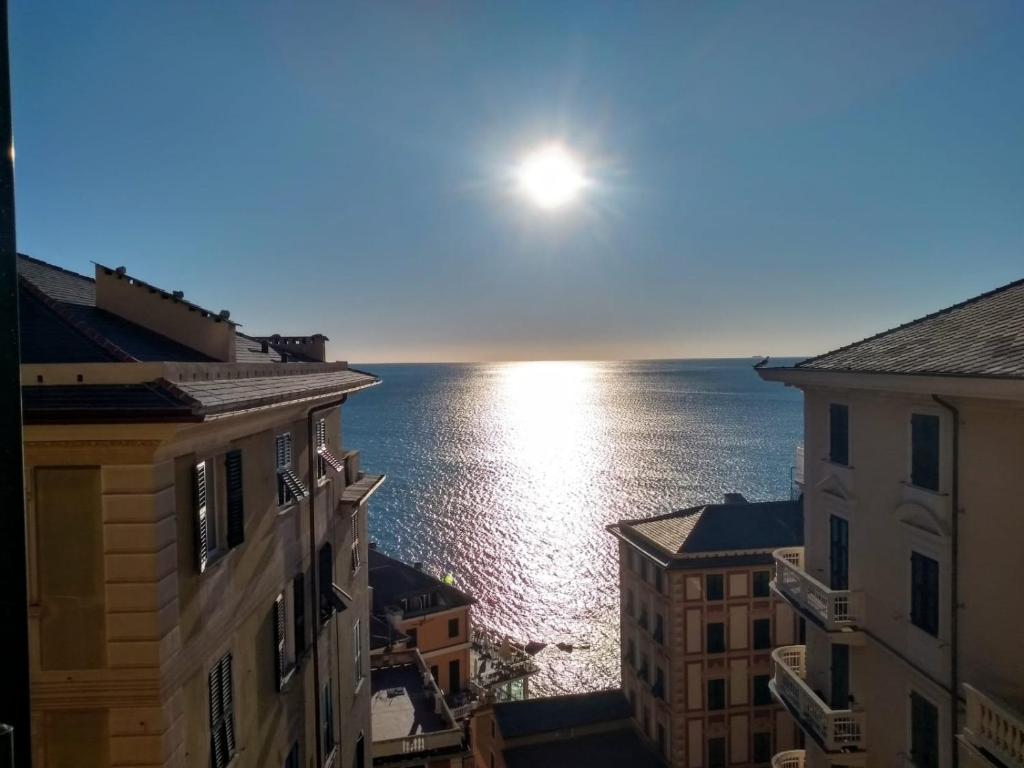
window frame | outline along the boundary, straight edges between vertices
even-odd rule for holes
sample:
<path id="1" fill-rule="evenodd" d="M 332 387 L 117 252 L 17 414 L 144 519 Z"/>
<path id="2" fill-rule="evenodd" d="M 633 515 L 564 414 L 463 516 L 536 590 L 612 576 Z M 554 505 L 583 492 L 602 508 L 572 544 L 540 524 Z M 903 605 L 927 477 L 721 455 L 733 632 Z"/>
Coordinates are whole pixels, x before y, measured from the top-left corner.
<path id="1" fill-rule="evenodd" d="M 708 654 L 718 654 L 727 652 L 726 626 L 724 622 L 706 622 L 705 629 L 705 652 Z M 712 628 L 721 628 L 720 642 L 712 643 Z"/>
<path id="2" fill-rule="evenodd" d="M 233 760 L 237 752 L 237 742 L 234 722 L 233 693 L 233 671 L 232 654 L 230 650 L 220 657 L 208 671 L 208 689 L 210 740 L 210 768 L 226 768 Z M 223 751 L 219 754 L 216 745 L 221 738 Z"/>
<path id="3" fill-rule="evenodd" d="M 706 708 L 708 712 L 714 712 L 723 711 L 728 707 L 727 690 L 727 683 L 725 678 L 708 678 L 706 682 L 705 690 L 706 694 Z"/>
<path id="4" fill-rule="evenodd" d="M 448 639 L 454 639 L 459 636 L 461 629 L 459 617 L 456 617 L 448 619 Z"/>
<path id="5" fill-rule="evenodd" d="M 294 440 L 292 432 L 288 430 L 276 434 L 274 448 L 275 472 L 277 480 L 277 504 L 279 511 L 284 511 L 297 504 L 307 497 L 309 493 L 295 469 Z"/>
<path id="6" fill-rule="evenodd" d="M 774 703 L 769 684 L 772 676 L 768 674 L 762 675 L 754 675 L 751 677 L 752 693 L 752 702 L 754 707 L 770 706 Z M 758 682 L 763 680 L 763 684 Z M 758 695 L 763 692 L 763 696 Z"/>
<path id="7" fill-rule="evenodd" d="M 850 467 L 850 408 L 847 403 L 837 402 L 829 402 L 828 407 L 828 461 L 832 464 L 844 467 Z M 837 432 L 837 416 L 842 412 L 844 422 L 841 432 Z M 838 445 L 841 437 L 843 445 Z"/>
<path id="8" fill-rule="evenodd" d="M 705 588 L 705 602 L 723 602 L 725 599 L 725 574 L 706 574 L 704 586 Z M 717 586 L 713 591 L 711 584 L 717 584 Z M 717 597 L 712 595 L 717 593 Z"/>
<path id="9" fill-rule="evenodd" d="M 943 482 L 943 460 L 944 456 L 943 441 L 945 432 L 943 414 L 927 409 L 916 409 L 911 412 L 908 439 L 908 482 L 910 486 L 931 493 L 941 493 Z M 918 465 L 916 445 L 917 423 L 924 418 L 935 425 L 934 464 L 934 485 L 928 484 L 930 477 L 923 477 L 918 474 Z"/>
<path id="10" fill-rule="evenodd" d="M 912 689 L 909 692 L 907 708 L 907 752 L 917 768 L 937 768 L 941 765 L 942 751 L 942 730 L 941 713 L 937 704 L 918 690 Z M 915 750 L 915 742 L 917 734 L 918 714 L 925 712 L 933 717 L 933 730 L 931 734 L 933 740 L 932 749 L 922 755 Z M 928 710 L 919 709 L 915 713 L 915 701 L 919 703 Z M 935 758 L 930 762 L 929 757 Z"/>
<path id="11" fill-rule="evenodd" d="M 762 650 L 771 649 L 772 645 L 772 621 L 770 617 L 761 617 L 752 619 L 751 628 L 751 641 L 753 650 Z M 759 638 L 759 627 L 767 627 L 767 638 Z"/>
<path id="12" fill-rule="evenodd" d="M 757 598 L 765 598 L 771 596 L 770 584 L 772 579 L 772 575 L 770 570 L 754 570 L 751 575 L 751 581 L 752 597 Z M 760 577 L 763 577 L 763 594 L 759 589 L 760 585 Z"/>
<path id="13" fill-rule="evenodd" d="M 941 571 L 942 565 L 938 559 L 912 548 L 910 559 L 910 620 L 911 624 L 934 638 L 938 638 L 942 626 L 941 613 Z"/>

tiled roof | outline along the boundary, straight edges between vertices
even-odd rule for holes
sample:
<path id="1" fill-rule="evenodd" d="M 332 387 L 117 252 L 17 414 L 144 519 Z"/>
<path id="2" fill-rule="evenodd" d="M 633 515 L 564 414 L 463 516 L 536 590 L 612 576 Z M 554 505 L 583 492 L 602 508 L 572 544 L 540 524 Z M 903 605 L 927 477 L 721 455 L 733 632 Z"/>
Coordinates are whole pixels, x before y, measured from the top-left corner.
<path id="1" fill-rule="evenodd" d="M 206 415 L 212 415 L 260 407 L 336 393 L 340 394 L 353 392 L 377 384 L 380 380 L 373 375 L 350 369 L 316 373 L 268 376 L 251 378 L 220 379 L 174 383 L 173 388 L 195 403 Z"/>
<path id="2" fill-rule="evenodd" d="M 1024 280 L 1020 280 L 922 318 L 847 346 L 800 362 L 794 367 L 806 370 L 924 375 L 941 375 L 1024 378 Z"/>
<path id="3" fill-rule="evenodd" d="M 505 740 L 542 733 L 580 727 L 604 722 L 628 719 L 632 714 L 632 709 L 621 689 L 610 689 L 600 691 L 498 703 L 493 705 L 494 716 Z"/>
<path id="4" fill-rule="evenodd" d="M 666 764 L 656 753 L 652 747 L 640 737 L 632 726 L 626 725 L 615 729 L 557 738 L 534 744 L 504 749 L 502 753 L 506 768 L 566 768 L 570 766 L 585 766 L 589 768 L 663 768 Z"/>
<path id="5" fill-rule="evenodd" d="M 383 554 L 372 548 L 369 552 L 369 583 L 373 590 L 373 609 L 375 613 L 383 615 L 388 607 L 397 605 L 401 599 L 428 594 L 436 594 L 438 602 L 435 611 L 443 611 L 455 607 L 471 605 L 475 602 L 474 598 L 452 586 L 446 584 L 423 570 Z"/>
<path id="6" fill-rule="evenodd" d="M 22 388 L 23 413 L 26 423 L 112 423 L 144 420 L 149 422 L 170 420 L 177 421 L 199 420 L 191 407 L 160 387 L 152 384 L 122 385 L 84 385 L 26 386 Z"/>
<path id="7" fill-rule="evenodd" d="M 621 521 L 618 525 L 620 530 L 629 531 L 652 543 L 671 556 L 700 555 L 748 550 L 766 550 L 789 546 L 800 546 L 803 542 L 803 523 L 802 500 L 795 501 L 741 502 L 707 505 L 689 508 L 646 519 Z"/>
<path id="8" fill-rule="evenodd" d="M 103 362 L 118 359 L 151 362 L 211 362 L 210 358 L 200 352 L 96 307 L 95 283 L 94 279 L 25 255 L 18 255 L 18 272 L 24 283 L 19 298 L 22 316 L 21 343 L 23 363 Z M 236 331 L 236 361 L 243 363 L 282 363 L 282 354 L 271 346 L 263 353 L 260 340 Z M 291 361 L 302 360 L 301 356 L 293 353 L 288 356 Z"/>

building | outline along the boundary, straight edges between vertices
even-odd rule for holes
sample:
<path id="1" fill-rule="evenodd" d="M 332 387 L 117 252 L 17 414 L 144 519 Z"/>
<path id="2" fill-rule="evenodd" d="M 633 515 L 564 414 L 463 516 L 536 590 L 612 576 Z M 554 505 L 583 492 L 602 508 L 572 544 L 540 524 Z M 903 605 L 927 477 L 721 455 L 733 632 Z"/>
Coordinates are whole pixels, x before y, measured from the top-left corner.
<path id="1" fill-rule="evenodd" d="M 361 473 L 358 454 L 342 449 L 340 410 L 348 396 L 379 383 L 375 376 L 326 360 L 325 337 L 245 336 L 225 311 L 215 313 L 117 269 L 97 265 L 91 278 L 22 256 L 19 269 L 30 598 L 31 681 L 34 765 L 50 768 L 104 768 L 108 766 L 205 766 L 368 767 L 370 722 L 365 502 L 384 478 Z"/>
<path id="2" fill-rule="evenodd" d="M 649 743 L 639 735 L 635 726 L 630 705 L 620 689 L 587 693 L 494 703 L 477 711 L 472 720 L 473 754 L 476 768 L 566 768 L 570 766 L 586 766 L 590 768 L 664 768 L 665 764 Z"/>
<path id="3" fill-rule="evenodd" d="M 417 650 L 413 649 L 375 654 L 371 661 L 372 718 L 373 734 L 372 754 L 374 766 L 389 766 L 393 768 L 461 768 L 469 754 L 464 727 L 456 721 L 445 700 L 445 696 Z"/>
<path id="4" fill-rule="evenodd" d="M 468 688 L 471 672 L 470 638 L 472 633 L 470 609 L 475 602 L 474 598 L 424 571 L 421 563 L 409 565 L 381 553 L 375 546 L 369 550 L 369 581 L 372 592 L 372 610 L 377 624 L 384 631 L 375 633 L 370 642 L 374 651 L 396 646 L 417 649 L 438 685 L 450 697 L 455 697 Z"/>
<path id="5" fill-rule="evenodd" d="M 491 699 L 504 700 L 525 698 L 529 695 L 528 678 L 539 669 L 530 656 L 507 640 L 473 624 L 471 611 L 475 598 L 423 570 L 422 562 L 411 565 L 385 555 L 371 544 L 369 555 L 369 581 L 372 592 L 372 612 L 371 651 L 376 654 L 387 650 L 416 648 L 445 696 L 457 719 L 465 718 L 479 702 Z"/>
<path id="6" fill-rule="evenodd" d="M 795 715 L 806 735 L 806 751 L 779 757 L 779 766 L 913 766 L 925 768 L 964 766 L 1024 766 L 1024 624 L 1014 592 L 1024 576 L 1024 524 L 1018 482 L 1024 471 L 1024 280 L 870 338 L 788 367 L 758 369 L 763 379 L 801 388 L 805 404 L 805 547 L 777 551 L 775 589 L 807 620 L 806 642 L 775 650 L 773 692 Z"/>
<path id="7" fill-rule="evenodd" d="M 725 503 L 704 505 L 644 519 L 622 521 L 608 528 L 619 540 L 621 614 L 622 684 L 639 729 L 674 768 L 715 768 L 768 765 L 774 751 L 794 746 L 795 730 L 789 716 L 773 701 L 769 689 L 772 647 L 795 643 L 800 626 L 789 605 L 770 594 L 774 550 L 802 544 L 801 500 L 749 503 L 740 494 L 727 494 Z"/>

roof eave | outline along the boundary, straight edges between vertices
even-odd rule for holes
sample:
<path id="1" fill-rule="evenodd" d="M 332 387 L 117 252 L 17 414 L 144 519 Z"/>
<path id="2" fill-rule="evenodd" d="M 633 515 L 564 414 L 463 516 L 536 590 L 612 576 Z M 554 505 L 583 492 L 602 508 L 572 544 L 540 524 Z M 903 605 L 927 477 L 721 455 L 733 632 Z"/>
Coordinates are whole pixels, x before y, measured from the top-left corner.
<path id="1" fill-rule="evenodd" d="M 902 373 L 874 371 L 831 370 L 793 367 L 757 368 L 758 375 L 765 381 L 781 383 L 799 388 L 814 387 L 870 390 L 922 395 L 941 394 L 987 399 L 1024 400 L 1024 378 L 1020 377 L 967 374 L 932 373 Z"/>

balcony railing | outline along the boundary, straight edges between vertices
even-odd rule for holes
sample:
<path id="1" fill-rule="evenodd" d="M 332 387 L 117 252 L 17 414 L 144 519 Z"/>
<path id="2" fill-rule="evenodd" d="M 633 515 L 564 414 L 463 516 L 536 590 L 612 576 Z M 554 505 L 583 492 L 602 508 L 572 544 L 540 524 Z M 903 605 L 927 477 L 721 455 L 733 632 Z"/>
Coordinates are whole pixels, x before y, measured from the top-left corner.
<path id="1" fill-rule="evenodd" d="M 1024 716 L 1005 704 L 987 695 L 968 684 L 964 684 L 967 706 L 963 737 L 973 745 L 991 754 L 1004 764 L 1016 768 L 1024 768 Z"/>
<path id="2" fill-rule="evenodd" d="M 833 590 L 818 581 L 804 570 L 804 547 L 791 547 L 777 550 L 773 553 L 775 562 L 775 588 L 783 597 L 814 617 L 830 632 L 855 627 L 862 623 L 863 613 L 861 593 L 848 590 Z"/>
<path id="3" fill-rule="evenodd" d="M 805 646 L 783 646 L 772 652 L 774 671 L 771 685 L 774 692 L 797 717 L 802 727 L 806 730 L 829 752 L 865 749 L 864 712 L 850 710 L 833 710 L 805 682 L 806 673 Z"/>
<path id="4" fill-rule="evenodd" d="M 778 753 L 772 757 L 771 764 L 771 768 L 804 768 L 805 764 L 805 750 L 790 750 Z"/>
<path id="5" fill-rule="evenodd" d="M 800 444 L 795 447 L 794 454 L 794 462 L 792 476 L 793 482 L 803 487 L 804 483 L 805 475 L 805 463 L 804 446 Z"/>

